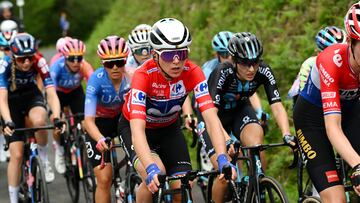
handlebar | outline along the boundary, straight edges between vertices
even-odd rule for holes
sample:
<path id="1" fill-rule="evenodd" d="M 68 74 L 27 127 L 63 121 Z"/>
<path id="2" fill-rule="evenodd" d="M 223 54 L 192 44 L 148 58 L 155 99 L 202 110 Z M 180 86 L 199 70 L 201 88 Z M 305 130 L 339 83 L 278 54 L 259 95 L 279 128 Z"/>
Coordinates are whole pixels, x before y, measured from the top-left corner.
<path id="1" fill-rule="evenodd" d="M 46 126 L 33 127 L 29 128 L 18 128 L 14 129 L 16 133 L 17 132 L 35 132 L 39 130 L 48 130 L 53 129 L 56 127 L 53 125 L 48 125 Z"/>

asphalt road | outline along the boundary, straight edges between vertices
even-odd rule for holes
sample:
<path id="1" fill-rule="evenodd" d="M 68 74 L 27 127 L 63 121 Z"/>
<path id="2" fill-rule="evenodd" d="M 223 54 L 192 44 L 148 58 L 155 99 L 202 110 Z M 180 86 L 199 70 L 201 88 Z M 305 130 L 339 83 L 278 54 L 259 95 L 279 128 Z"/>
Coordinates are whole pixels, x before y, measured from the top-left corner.
<path id="1" fill-rule="evenodd" d="M 51 203 L 66 203 L 71 202 L 70 196 L 67 189 L 65 178 L 61 175 L 56 172 L 54 164 L 54 151 L 51 144 L 52 142 L 52 137 L 50 132 L 49 135 L 49 158 L 53 168 L 55 172 L 55 178 L 54 182 L 48 184 L 48 188 L 50 200 Z M 9 199 L 7 181 L 7 163 L 0 162 L 0 203 L 6 203 L 10 202 Z M 194 186 L 193 192 L 194 202 L 204 202 L 199 187 Z M 42 49 L 41 51 L 49 62 L 51 57 L 55 54 L 55 48 L 49 48 L 47 49 Z M 123 152 L 119 150 L 118 153 L 119 160 L 123 156 Z M 80 195 L 80 202 L 84 202 L 83 192 Z M 82 192 L 82 187 L 81 189 L 81 193 Z"/>

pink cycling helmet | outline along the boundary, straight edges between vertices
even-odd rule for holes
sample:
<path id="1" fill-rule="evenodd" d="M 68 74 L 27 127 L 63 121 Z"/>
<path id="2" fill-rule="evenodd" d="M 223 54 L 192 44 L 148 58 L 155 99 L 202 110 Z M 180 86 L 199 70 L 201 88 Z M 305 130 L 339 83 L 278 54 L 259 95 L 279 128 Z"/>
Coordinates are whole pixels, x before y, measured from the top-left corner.
<path id="1" fill-rule="evenodd" d="M 98 46 L 98 48 L 97 53 L 101 60 L 109 60 L 121 58 L 125 58 L 127 57 L 129 53 L 129 49 L 124 39 L 118 36 L 112 35 L 114 36 L 109 36 L 104 39 L 101 40 Z"/>
<path id="2" fill-rule="evenodd" d="M 80 40 L 76 39 L 71 39 L 66 42 L 65 43 L 60 50 L 63 55 L 68 56 L 79 56 L 84 55 L 85 51 L 86 51 L 86 47 L 84 43 Z"/>
<path id="3" fill-rule="evenodd" d="M 62 37 L 58 39 L 56 43 L 56 48 L 57 52 L 61 52 L 62 47 L 64 46 L 66 42 L 70 41 L 72 38 L 70 37 Z"/>

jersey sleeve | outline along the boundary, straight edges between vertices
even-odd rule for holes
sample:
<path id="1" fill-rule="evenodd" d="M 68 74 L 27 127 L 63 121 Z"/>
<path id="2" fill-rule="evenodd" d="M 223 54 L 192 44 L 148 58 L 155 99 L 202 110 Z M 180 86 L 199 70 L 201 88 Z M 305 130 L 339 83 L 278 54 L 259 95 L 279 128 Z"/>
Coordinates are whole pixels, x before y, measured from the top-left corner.
<path id="1" fill-rule="evenodd" d="M 333 60 L 328 60 L 325 55 L 320 54 L 318 58 L 316 63 L 318 68 L 318 70 L 320 77 L 320 89 L 323 108 L 324 115 L 336 113 L 341 113 L 340 99 L 339 92 L 339 75 L 341 71 L 338 70 L 341 69 L 333 64 Z"/>
<path id="2" fill-rule="evenodd" d="M 129 93 L 130 119 L 141 119 L 146 120 L 146 100 L 149 84 L 149 76 L 144 70 L 140 69 L 136 71 L 133 77 L 133 81 L 137 81 L 131 84 L 131 89 Z"/>
<path id="3" fill-rule="evenodd" d="M 193 82 L 192 87 L 193 85 L 194 96 L 199 108 L 200 112 L 202 112 L 210 108 L 214 108 L 213 102 L 209 93 L 209 89 L 208 86 L 205 76 L 200 67 L 190 62 L 189 61 L 189 65 L 194 68 L 193 69 L 190 76 L 189 81 Z"/>
<path id="4" fill-rule="evenodd" d="M 47 63 L 45 59 L 40 55 L 36 54 L 35 57 L 35 67 L 40 75 L 43 81 L 45 88 L 49 87 L 54 86 L 54 83 L 50 75 L 49 68 Z"/>
<path id="5" fill-rule="evenodd" d="M 9 71 L 7 71 L 11 65 L 9 62 L 4 59 L 1 59 L 0 62 L 0 89 L 7 89 L 8 87 L 8 79 L 7 74 L 8 76 L 7 72 Z"/>
<path id="6" fill-rule="evenodd" d="M 82 75 L 83 75 L 86 81 L 88 81 L 90 77 L 94 71 L 93 66 L 92 68 L 91 64 L 84 60 L 80 70 Z"/>
<path id="7" fill-rule="evenodd" d="M 263 63 L 261 63 L 258 72 L 259 70 L 259 73 L 261 78 L 260 80 L 263 85 L 270 105 L 274 103 L 281 102 L 281 98 L 280 94 L 276 81 L 275 76 L 271 68 L 267 65 Z"/>
<path id="8" fill-rule="evenodd" d="M 85 116 L 94 116 L 96 115 L 97 101 L 97 97 L 98 93 L 100 90 L 100 86 L 99 86 L 97 81 L 98 79 L 95 73 L 90 78 L 87 85 L 86 90 L 85 106 L 84 108 Z"/>
<path id="9" fill-rule="evenodd" d="M 219 108 L 221 105 L 221 100 L 223 97 L 223 96 L 225 89 L 225 83 L 226 83 L 229 76 L 233 71 L 231 67 L 225 67 L 224 64 L 219 64 L 215 69 L 210 75 L 208 81 L 210 94 L 213 100 L 216 107 Z"/>

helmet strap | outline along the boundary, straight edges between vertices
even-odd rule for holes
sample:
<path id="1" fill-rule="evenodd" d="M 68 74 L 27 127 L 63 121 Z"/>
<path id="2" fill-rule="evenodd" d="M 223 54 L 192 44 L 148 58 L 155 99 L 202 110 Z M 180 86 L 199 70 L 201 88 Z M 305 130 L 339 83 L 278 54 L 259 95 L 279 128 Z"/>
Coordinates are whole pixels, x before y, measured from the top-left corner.
<path id="1" fill-rule="evenodd" d="M 173 79 L 170 75 L 165 72 L 165 71 L 161 66 L 159 62 L 159 56 L 158 54 L 156 59 L 155 57 L 157 56 L 154 56 L 154 60 L 156 61 L 157 65 L 160 69 L 161 71 L 164 75 L 167 80 L 172 80 Z"/>

